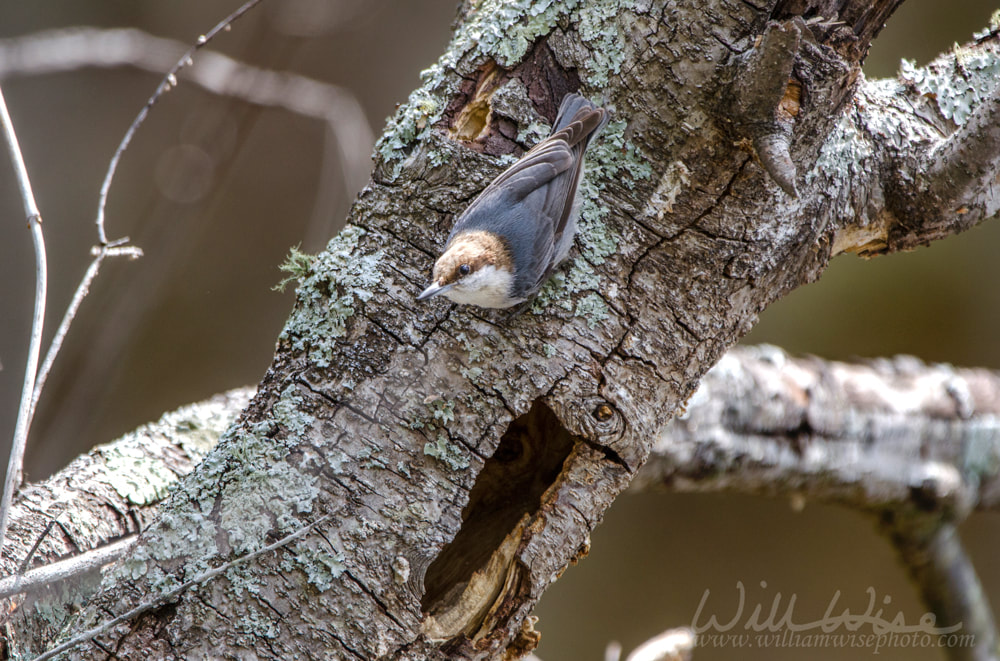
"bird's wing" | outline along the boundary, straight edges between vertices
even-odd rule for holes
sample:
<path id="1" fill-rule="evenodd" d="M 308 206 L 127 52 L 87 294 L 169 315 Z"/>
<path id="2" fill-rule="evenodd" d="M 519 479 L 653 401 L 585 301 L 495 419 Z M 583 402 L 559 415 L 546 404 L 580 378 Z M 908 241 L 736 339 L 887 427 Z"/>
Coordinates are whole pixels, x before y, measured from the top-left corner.
<path id="1" fill-rule="evenodd" d="M 471 229 L 491 226 L 507 238 L 514 253 L 525 261 L 518 264 L 517 288 L 532 292 L 551 271 L 554 249 L 570 217 L 581 171 L 584 151 L 591 135 L 602 126 L 607 116 L 605 110 L 588 105 L 577 110 L 564 126 L 540 142 L 494 180 L 465 210 L 454 226 L 451 235 Z"/>
<path id="2" fill-rule="evenodd" d="M 513 196 L 515 200 L 519 201 L 532 192 L 548 183 L 554 178 L 572 166 L 574 155 L 566 141 L 555 136 L 551 136 L 539 143 L 493 181 L 483 192 L 484 196 L 493 189 L 502 187 Z"/>

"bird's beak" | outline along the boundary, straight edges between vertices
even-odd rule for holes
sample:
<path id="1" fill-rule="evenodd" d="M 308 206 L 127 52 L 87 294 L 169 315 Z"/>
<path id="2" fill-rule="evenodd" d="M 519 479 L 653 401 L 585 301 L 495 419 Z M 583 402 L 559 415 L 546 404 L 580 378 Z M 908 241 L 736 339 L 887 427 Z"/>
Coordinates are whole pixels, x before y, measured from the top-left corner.
<path id="1" fill-rule="evenodd" d="M 436 282 L 432 282 L 417 298 L 418 301 L 424 300 L 445 292 L 453 287 L 454 283 L 442 286 Z"/>

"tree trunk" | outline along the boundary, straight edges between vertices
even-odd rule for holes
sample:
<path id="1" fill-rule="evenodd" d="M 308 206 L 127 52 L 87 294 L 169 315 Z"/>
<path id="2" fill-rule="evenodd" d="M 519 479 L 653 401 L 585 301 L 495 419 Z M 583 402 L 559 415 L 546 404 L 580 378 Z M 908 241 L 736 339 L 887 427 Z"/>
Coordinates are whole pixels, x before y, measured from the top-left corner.
<path id="1" fill-rule="evenodd" d="M 968 227 L 997 212 L 995 178 L 1000 147 L 994 74 L 998 44 L 993 34 L 897 81 L 864 82 L 859 67 L 870 43 L 898 1 L 870 2 L 539 2 L 528 5 L 470 0 L 463 5 L 451 46 L 396 115 L 378 144 L 373 179 L 359 197 L 344 229 L 303 275 L 296 304 L 258 394 L 215 449 L 179 484 L 131 553 L 63 629 L 63 641 L 148 602 L 156 605 L 67 652 L 70 658 L 492 658 L 517 657 L 538 640 L 527 617 L 545 588 L 588 547 L 589 533 L 648 456 L 658 432 L 694 391 L 703 373 L 751 327 L 761 309 L 789 290 L 816 279 L 835 253 L 872 255 L 907 249 Z M 536 141 L 565 93 L 579 88 L 610 108 L 613 120 L 590 151 L 581 229 L 574 254 L 524 315 L 415 301 L 456 215 L 508 162 Z M 40 651 L 48 641 L 25 639 L 19 652 Z"/>

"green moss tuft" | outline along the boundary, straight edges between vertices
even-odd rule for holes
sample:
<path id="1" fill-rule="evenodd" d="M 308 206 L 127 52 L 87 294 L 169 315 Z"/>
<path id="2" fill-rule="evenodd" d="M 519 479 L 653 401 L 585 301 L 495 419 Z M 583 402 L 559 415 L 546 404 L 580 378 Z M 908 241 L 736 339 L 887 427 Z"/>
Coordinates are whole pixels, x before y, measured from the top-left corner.
<path id="1" fill-rule="evenodd" d="M 284 292 L 289 284 L 293 282 L 301 282 L 306 276 L 316 256 L 301 251 L 297 245 L 290 248 L 289 254 L 281 265 L 278 266 L 279 270 L 286 274 L 279 283 L 271 288 L 275 291 Z"/>
<path id="2" fill-rule="evenodd" d="M 330 365 L 337 340 L 346 334 L 347 322 L 355 313 L 358 305 L 368 301 L 375 294 L 375 289 L 382 281 L 381 265 L 383 258 L 383 251 L 365 253 L 359 249 L 359 240 L 366 234 L 363 229 L 349 225 L 330 241 L 326 250 L 313 260 L 309 274 L 300 281 L 297 304 L 281 334 L 281 339 L 290 341 L 294 350 L 307 351 L 310 360 L 315 366 L 326 367 Z"/>

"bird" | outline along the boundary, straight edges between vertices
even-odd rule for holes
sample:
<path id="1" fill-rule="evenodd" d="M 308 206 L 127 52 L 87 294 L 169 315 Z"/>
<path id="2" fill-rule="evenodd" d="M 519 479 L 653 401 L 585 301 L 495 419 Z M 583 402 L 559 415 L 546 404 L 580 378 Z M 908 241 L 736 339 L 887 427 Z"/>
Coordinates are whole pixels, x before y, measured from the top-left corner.
<path id="1" fill-rule="evenodd" d="M 584 169 L 583 162 L 586 149 L 609 120 L 609 112 L 578 93 L 570 93 L 563 98 L 551 133 L 492 181 L 457 219 L 441 254 L 433 266 L 431 282 L 416 299 L 422 301 L 442 294 L 456 303 L 489 308 L 509 308 L 529 301 L 567 256 L 573 243 L 580 206 L 578 190 Z"/>

